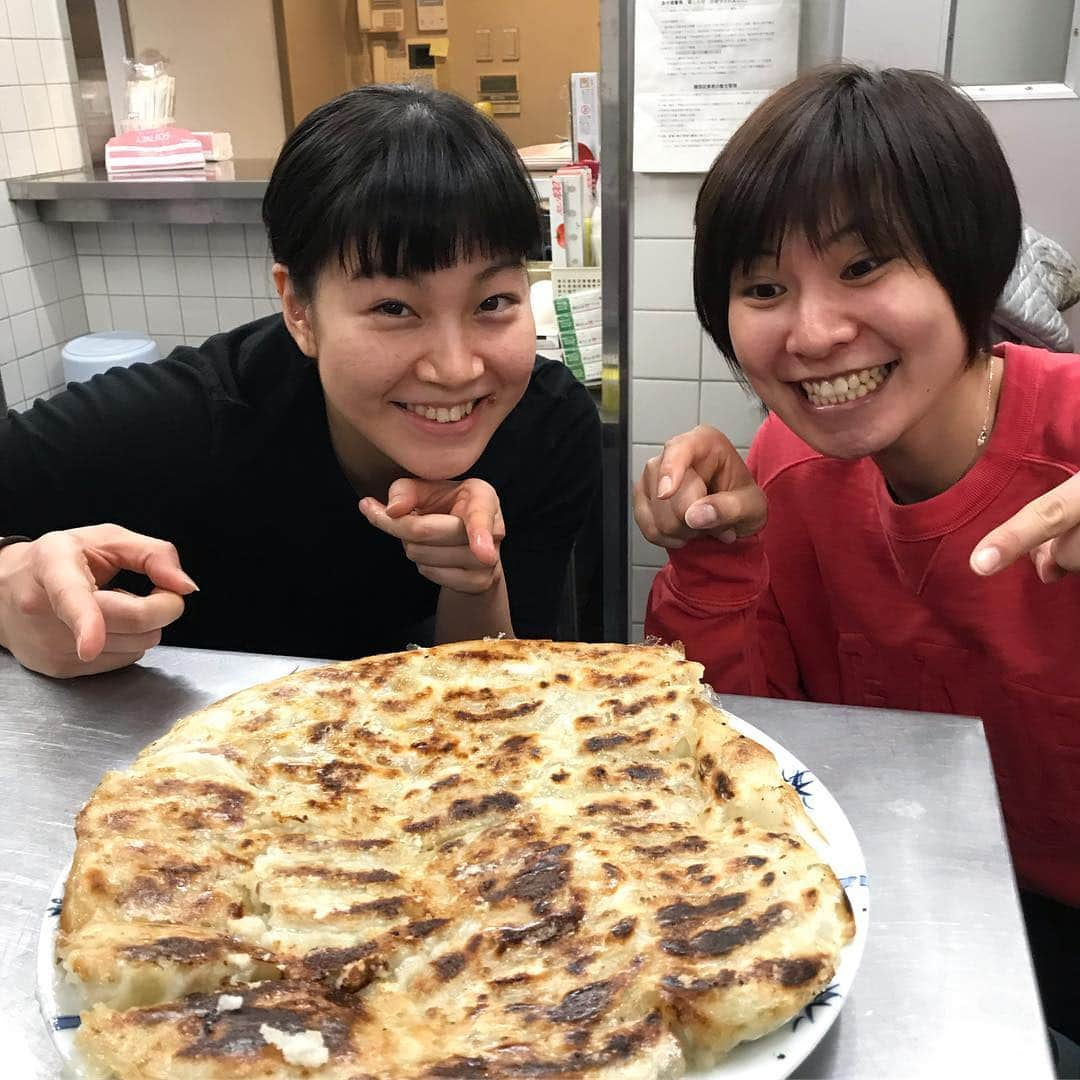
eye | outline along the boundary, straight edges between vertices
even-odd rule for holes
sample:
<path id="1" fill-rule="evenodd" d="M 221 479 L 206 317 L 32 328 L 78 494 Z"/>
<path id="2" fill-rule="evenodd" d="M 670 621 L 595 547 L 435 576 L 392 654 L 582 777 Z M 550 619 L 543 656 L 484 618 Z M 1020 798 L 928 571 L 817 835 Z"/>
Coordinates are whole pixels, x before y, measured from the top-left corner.
<path id="1" fill-rule="evenodd" d="M 373 312 L 395 318 L 401 318 L 408 315 L 414 314 L 410 308 L 403 302 L 396 300 L 386 300 L 376 305 L 373 309 Z"/>
<path id="2" fill-rule="evenodd" d="M 866 255 L 848 264 L 841 273 L 841 278 L 845 280 L 857 280 L 869 275 L 890 260 L 871 255 Z"/>
<path id="3" fill-rule="evenodd" d="M 750 300 L 766 301 L 775 299 L 782 295 L 785 291 L 783 287 L 777 284 L 769 282 L 760 282 L 745 287 L 742 291 L 742 295 Z"/>
<path id="4" fill-rule="evenodd" d="M 517 305 L 519 302 L 518 298 L 507 294 L 499 294 L 487 298 L 480 303 L 477 310 L 486 313 L 495 313 L 507 311 L 511 307 Z"/>

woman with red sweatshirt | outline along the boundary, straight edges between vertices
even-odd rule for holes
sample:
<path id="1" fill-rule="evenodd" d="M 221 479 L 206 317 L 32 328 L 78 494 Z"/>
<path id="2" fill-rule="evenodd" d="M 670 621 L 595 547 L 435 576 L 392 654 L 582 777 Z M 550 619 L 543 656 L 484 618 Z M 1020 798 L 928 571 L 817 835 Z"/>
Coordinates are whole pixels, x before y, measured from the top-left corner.
<path id="1" fill-rule="evenodd" d="M 1014 345 L 991 347 L 991 311 L 1016 259 L 1021 225 L 1015 186 L 995 136 L 979 109 L 931 74 L 843 65 L 811 72 L 769 97 L 728 142 L 704 181 L 696 207 L 695 300 L 703 326 L 769 412 L 744 464 L 722 432 L 702 427 L 674 439 L 647 466 L 635 492 L 635 516 L 646 538 L 670 549 L 669 563 L 655 578 L 646 617 L 646 634 L 681 642 L 718 691 L 979 716 L 985 722 L 1049 1024 L 1080 1042 L 1080 664 L 1080 509 L 1080 360 Z"/>

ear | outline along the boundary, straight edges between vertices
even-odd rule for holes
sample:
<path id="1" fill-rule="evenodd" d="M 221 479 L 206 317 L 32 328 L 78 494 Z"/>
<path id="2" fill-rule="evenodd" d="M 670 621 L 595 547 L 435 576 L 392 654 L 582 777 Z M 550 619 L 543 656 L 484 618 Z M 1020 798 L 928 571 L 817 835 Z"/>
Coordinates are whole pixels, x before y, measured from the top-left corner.
<path id="1" fill-rule="evenodd" d="M 287 328 L 300 350 L 311 359 L 318 359 L 317 341 L 312 322 L 312 308 L 310 302 L 303 301 L 297 292 L 287 267 L 280 263 L 273 263 L 272 276 L 281 302 L 284 319 Z"/>

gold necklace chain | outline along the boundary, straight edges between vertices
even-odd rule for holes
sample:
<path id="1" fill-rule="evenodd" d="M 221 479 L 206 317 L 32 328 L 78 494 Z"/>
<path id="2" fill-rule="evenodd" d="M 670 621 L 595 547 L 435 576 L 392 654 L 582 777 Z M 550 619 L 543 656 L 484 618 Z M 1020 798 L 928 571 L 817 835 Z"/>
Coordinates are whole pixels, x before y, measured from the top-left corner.
<path id="1" fill-rule="evenodd" d="M 988 439 L 990 431 L 990 425 L 992 401 L 992 387 L 995 357 L 991 353 L 988 366 L 987 394 L 986 407 L 983 424 L 976 441 L 976 445 L 980 448 L 984 446 Z"/>

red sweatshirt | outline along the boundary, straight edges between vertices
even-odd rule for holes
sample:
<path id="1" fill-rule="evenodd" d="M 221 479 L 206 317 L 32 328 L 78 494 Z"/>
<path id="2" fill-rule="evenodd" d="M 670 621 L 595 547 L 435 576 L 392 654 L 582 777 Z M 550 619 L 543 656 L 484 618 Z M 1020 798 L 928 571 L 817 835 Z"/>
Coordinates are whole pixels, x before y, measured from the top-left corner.
<path id="1" fill-rule="evenodd" d="M 990 745 L 1014 860 L 1023 885 L 1080 906 L 1080 574 L 1044 586 L 1027 558 L 986 580 L 970 571 L 968 558 L 979 539 L 1033 499 L 1080 469 L 1080 357 L 1009 345 L 997 350 L 1006 361 L 996 421 L 983 455 L 961 480 L 937 497 L 912 505 L 896 505 L 872 460 L 844 461 L 821 457 L 772 416 L 762 426 L 750 451 L 749 466 L 769 499 L 769 521 L 760 536 L 728 546 L 706 537 L 670 553 L 670 562 L 655 578 L 646 615 L 645 633 L 684 643 L 687 656 L 706 665 L 706 679 L 720 692 L 981 716 Z"/>

